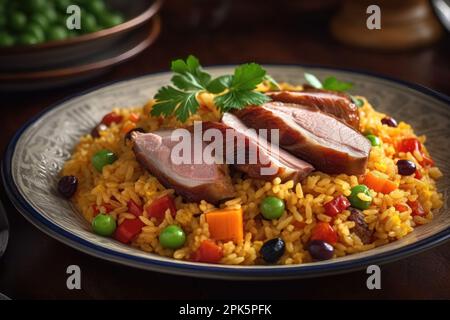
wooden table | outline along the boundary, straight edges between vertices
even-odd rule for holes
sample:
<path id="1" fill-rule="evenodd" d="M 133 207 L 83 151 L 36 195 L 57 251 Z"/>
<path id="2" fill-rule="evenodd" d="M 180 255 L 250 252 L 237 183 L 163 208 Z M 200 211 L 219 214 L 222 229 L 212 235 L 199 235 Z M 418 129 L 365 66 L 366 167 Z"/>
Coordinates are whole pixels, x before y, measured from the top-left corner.
<path id="1" fill-rule="evenodd" d="M 366 287 L 367 274 L 363 271 L 315 279 L 262 282 L 231 282 L 181 277 L 137 270 L 97 259 L 70 248 L 47 236 L 28 223 L 13 207 L 1 188 L 1 199 L 5 205 L 11 225 L 11 239 L 6 253 L 0 261 L 0 291 L 16 299 L 90 298 L 184 299 L 209 298 L 228 299 L 251 298 L 301 299 L 322 298 L 374 298 L 397 299 L 422 298 L 450 298 L 450 243 L 406 259 L 382 266 L 382 289 L 370 291 Z M 228 20 L 218 30 L 180 33 L 169 29 L 168 25 L 174 25 L 177 19 L 169 16 L 164 17 L 165 23 L 161 37 L 154 46 L 135 59 L 120 66 L 105 76 L 71 87 L 40 92 L 1 95 L 0 102 L 3 122 L 1 126 L 0 149 L 2 154 L 14 132 L 29 118 L 47 106 L 67 96 L 106 82 L 166 69 L 172 58 L 196 54 L 205 65 L 247 62 L 317 64 L 366 70 L 380 73 L 427 86 L 450 95 L 450 39 L 448 35 L 433 47 L 402 53 L 376 53 L 342 46 L 329 37 L 327 30 L 326 14 L 300 16 L 290 10 L 277 9 L 277 16 L 271 15 L 272 9 L 267 5 L 256 14 L 252 13 L 253 8 L 247 4 L 241 4 L 233 9 Z M 66 290 L 66 267 L 72 264 L 80 265 L 82 272 L 82 290 Z"/>

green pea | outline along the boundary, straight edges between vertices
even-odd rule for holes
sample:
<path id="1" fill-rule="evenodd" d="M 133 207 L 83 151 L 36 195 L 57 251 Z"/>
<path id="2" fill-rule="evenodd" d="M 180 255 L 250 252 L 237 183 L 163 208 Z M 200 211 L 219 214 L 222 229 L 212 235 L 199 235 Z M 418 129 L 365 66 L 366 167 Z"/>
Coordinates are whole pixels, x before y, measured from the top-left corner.
<path id="1" fill-rule="evenodd" d="M 264 198 L 260 205 L 260 210 L 264 218 L 271 220 L 280 218 L 283 213 L 285 209 L 285 205 L 284 201 L 276 197 L 271 196 Z"/>
<path id="2" fill-rule="evenodd" d="M 0 12 L 0 28 L 4 29 L 3 28 L 7 25 L 7 22 L 6 17 L 4 13 Z"/>
<path id="3" fill-rule="evenodd" d="M 105 4 L 103 0 L 92 0 L 85 3 L 84 8 L 90 12 L 96 15 L 100 15 L 105 13 L 106 12 L 106 8 Z"/>
<path id="4" fill-rule="evenodd" d="M 5 32 L 1 32 L 3 33 L 0 33 L 0 47 L 6 47 L 13 46 L 15 42 L 14 37 L 13 37 L 9 34 Z"/>
<path id="5" fill-rule="evenodd" d="M 68 37 L 68 33 L 67 29 L 61 26 L 52 26 L 47 32 L 47 39 L 52 41 L 63 40 L 67 38 Z"/>
<path id="6" fill-rule="evenodd" d="M 100 20 L 101 25 L 105 27 L 105 28 L 109 28 L 120 24 L 124 22 L 124 20 L 122 16 L 118 14 L 103 14 L 102 16 L 98 17 Z"/>
<path id="7" fill-rule="evenodd" d="M 25 28 L 27 23 L 27 19 L 26 15 L 22 12 L 18 11 L 13 11 L 15 12 L 11 12 L 9 18 L 9 24 L 10 28 L 16 31 L 21 31 Z"/>
<path id="8" fill-rule="evenodd" d="M 49 2 L 48 0 L 21 0 L 21 7 L 22 7 L 28 12 L 34 12 L 44 10 L 47 6 Z"/>
<path id="9" fill-rule="evenodd" d="M 57 20 L 58 16 L 57 11 L 51 6 L 46 6 L 41 12 L 47 19 L 47 20 L 51 22 L 55 22 Z"/>
<path id="10" fill-rule="evenodd" d="M 85 33 L 89 33 L 94 32 L 99 30 L 99 28 L 97 24 L 97 20 L 94 15 L 93 15 L 89 13 L 84 13 L 81 17 L 81 32 Z"/>
<path id="11" fill-rule="evenodd" d="M 30 19 L 30 22 L 40 26 L 43 30 L 47 29 L 49 22 L 46 16 L 41 13 L 35 13 L 37 14 L 33 14 Z"/>
<path id="12" fill-rule="evenodd" d="M 99 213 L 92 221 L 92 228 L 95 233 L 102 236 L 111 236 L 114 232 L 116 229 L 116 222 L 114 218 L 110 215 L 109 214 L 105 214 Z"/>
<path id="13" fill-rule="evenodd" d="M 183 246 L 186 240 L 186 236 L 184 231 L 179 226 L 175 225 L 170 225 L 165 228 L 162 231 L 159 236 L 159 241 L 162 247 L 167 248 L 173 249 L 177 249 Z"/>
<path id="14" fill-rule="evenodd" d="M 38 24 L 32 23 L 28 25 L 26 29 L 27 30 L 26 32 L 33 35 L 38 41 L 39 42 L 43 42 L 45 39 L 46 38 L 43 30 Z"/>
<path id="15" fill-rule="evenodd" d="M 104 149 L 105 150 L 101 150 L 95 154 L 92 158 L 92 163 L 95 168 L 98 172 L 102 172 L 103 167 L 110 164 L 114 163 L 117 159 L 117 157 L 112 151 Z"/>
<path id="16" fill-rule="evenodd" d="M 381 144 L 381 140 L 376 136 L 372 134 L 370 134 L 365 137 L 370 141 L 372 146 L 380 146 Z"/>
<path id="17" fill-rule="evenodd" d="M 55 0 L 55 5 L 58 10 L 63 13 L 66 14 L 66 11 L 68 7 L 72 4 L 72 1 L 70 0 Z"/>
<path id="18" fill-rule="evenodd" d="M 26 34 L 21 34 L 18 38 L 18 43 L 22 45 L 34 45 L 39 43 L 39 39 L 32 34 L 28 33 L 24 33 Z"/>
<path id="19" fill-rule="evenodd" d="M 357 208 L 355 209 L 365 210 L 369 208 L 372 202 L 372 200 L 368 201 L 363 200 L 358 197 L 358 193 L 362 193 L 372 198 L 369 189 L 366 185 L 357 185 L 351 189 L 351 193 L 348 199 L 350 202 L 352 207 Z"/>

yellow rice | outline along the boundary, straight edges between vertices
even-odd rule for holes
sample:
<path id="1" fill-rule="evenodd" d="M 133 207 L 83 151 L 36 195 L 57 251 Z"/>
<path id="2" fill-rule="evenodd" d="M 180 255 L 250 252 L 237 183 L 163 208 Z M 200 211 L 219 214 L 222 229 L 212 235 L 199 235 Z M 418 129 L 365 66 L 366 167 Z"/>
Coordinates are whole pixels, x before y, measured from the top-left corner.
<path id="1" fill-rule="evenodd" d="M 318 221 L 330 222 L 338 235 L 338 241 L 335 245 L 335 258 L 371 249 L 403 237 L 410 233 L 419 225 L 427 223 L 433 218 L 433 211 L 443 206 L 442 195 L 437 192 L 435 181 L 443 175 L 437 167 L 424 168 L 419 164 L 421 154 L 400 154 L 399 158 L 413 160 L 423 177 L 420 181 L 412 176 L 401 176 L 395 173 L 396 152 L 393 144 L 405 137 L 415 137 L 413 130 L 406 122 L 400 122 L 396 128 L 381 125 L 380 121 L 385 115 L 376 111 L 363 97 L 364 105 L 359 110 L 361 120 L 360 127 L 362 132 L 369 131 L 381 138 L 382 145 L 371 149 L 367 171 L 375 170 L 384 174 L 399 185 L 399 189 L 387 194 L 377 193 L 371 190 L 371 198 L 363 194 L 357 195 L 363 200 L 374 200 L 369 209 L 363 211 L 367 224 L 374 233 L 374 242 L 365 245 L 352 230 L 355 226 L 354 221 L 348 221 L 349 211 L 345 210 L 333 219 L 324 214 L 323 204 L 340 195 L 349 196 L 351 188 L 361 182 L 361 177 L 342 174 L 332 176 L 317 171 L 295 186 L 292 180 L 282 183 L 278 177 L 271 182 L 252 179 L 244 179 L 239 173 L 232 177 L 237 194 L 235 199 L 226 202 L 220 207 L 242 208 L 244 213 L 244 239 L 241 243 L 217 242 L 225 254 L 220 263 L 248 265 L 264 263 L 258 253 L 265 240 L 280 236 L 286 242 L 286 250 L 278 264 L 296 264 L 313 261 L 305 248 L 314 227 Z M 145 208 L 155 199 L 166 193 L 174 193 L 177 211 L 175 219 L 167 212 L 161 225 L 145 214 L 139 218 L 145 225 L 131 245 L 146 251 L 177 259 L 187 259 L 199 246 L 202 241 L 210 237 L 204 213 L 216 209 L 213 205 L 203 201 L 199 203 L 187 203 L 172 190 L 165 188 L 137 162 L 130 146 L 125 144 L 122 129 L 129 121 L 129 117 L 132 112 L 140 115 L 138 126 L 150 131 L 183 126 L 173 118 L 159 118 L 148 116 L 154 102 L 150 101 L 145 107 L 113 110 L 125 118 L 120 124 L 114 124 L 100 134 L 100 138 L 94 139 L 89 134 L 82 137 L 62 170 L 61 175 L 75 175 L 79 181 L 78 189 L 73 198 L 74 204 L 89 222 L 93 219 L 93 205 L 99 206 L 101 212 L 103 204 L 109 204 L 113 209 L 110 213 L 121 223 L 126 219 L 135 219 L 134 215 L 127 211 L 127 202 L 131 199 Z M 178 250 L 165 249 L 159 244 L 158 237 L 160 231 L 169 224 L 176 224 L 182 227 L 187 236 L 186 244 Z M 276 196 L 286 201 L 286 211 L 279 219 L 270 221 L 260 219 L 259 204 L 267 196 Z M 185 125 L 189 125 L 195 120 L 218 120 L 221 116 L 213 104 L 211 95 L 203 94 L 199 98 L 202 107 L 199 112 L 190 118 Z M 91 156 L 101 149 L 109 149 L 116 153 L 118 160 L 104 168 L 102 173 L 98 173 L 91 164 Z M 426 212 L 426 216 L 411 216 L 411 210 L 399 213 L 394 206 L 409 201 L 420 201 Z M 419 141 L 425 143 L 425 136 L 418 136 Z"/>

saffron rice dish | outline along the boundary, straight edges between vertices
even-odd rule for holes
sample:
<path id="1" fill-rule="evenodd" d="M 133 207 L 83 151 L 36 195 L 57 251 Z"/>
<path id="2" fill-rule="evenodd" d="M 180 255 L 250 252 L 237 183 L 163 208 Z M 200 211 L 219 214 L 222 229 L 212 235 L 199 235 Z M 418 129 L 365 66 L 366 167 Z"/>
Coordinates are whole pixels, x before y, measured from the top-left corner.
<path id="1" fill-rule="evenodd" d="M 282 265 L 306 263 L 320 260 L 320 254 L 311 254 L 310 244 L 313 239 L 322 239 L 332 246 L 330 255 L 324 259 L 340 257 L 372 249 L 404 237 L 422 225 L 431 222 L 434 213 L 443 205 L 442 195 L 436 189 L 436 181 L 443 175 L 434 164 L 426 148 L 426 137 L 416 135 L 410 125 L 402 121 L 395 126 L 386 125 L 382 120 L 388 116 L 379 112 L 363 97 L 356 97 L 363 103 L 359 109 L 359 132 L 377 137 L 377 143 L 372 143 L 365 173 L 360 175 L 328 174 L 315 170 L 297 184 L 292 180 L 283 181 L 279 176 L 267 181 L 248 177 L 244 174 L 236 171 L 231 173 L 231 180 L 236 193 L 233 198 L 214 204 L 202 200 L 197 202 L 186 200 L 173 189 L 166 187 L 137 160 L 132 144 L 124 138 L 132 129 L 140 128 L 147 132 L 168 128 L 186 127 L 196 121 L 220 121 L 221 114 L 214 102 L 213 94 L 203 93 L 197 97 L 200 105 L 198 112 L 182 123 L 172 116 L 164 117 L 151 115 L 155 100 L 141 107 L 112 110 L 119 120 L 111 122 L 94 133 L 82 136 L 62 170 L 61 175 L 77 177 L 78 185 L 71 199 L 84 218 L 91 223 L 98 214 L 106 214 L 114 220 L 118 228 L 129 219 L 139 221 L 139 232 L 123 242 L 147 252 L 176 259 L 233 265 L 249 265 L 273 263 Z M 242 212 L 241 235 L 223 240 L 213 236 L 208 218 L 210 212 Z M 369 205 L 360 209 L 363 221 L 351 217 L 353 212 L 348 205 L 332 214 L 327 213 L 327 204 L 339 198 L 346 200 L 352 196 L 352 189 L 359 185 L 369 185 L 368 192 L 357 193 L 358 201 L 366 201 Z M 267 219 L 261 214 L 262 203 L 268 196 L 282 200 L 284 208 L 276 219 Z M 182 230 L 185 238 L 179 245 L 164 244 L 160 236 L 168 226 L 175 226 Z M 175 207 L 175 213 L 166 208 L 160 218 L 151 215 L 147 209 L 164 196 L 169 196 Z M 99 172 L 92 163 L 92 159 L 100 150 L 109 150 L 115 154 L 115 161 L 106 165 Z M 276 259 L 264 258 L 263 245 L 273 239 L 281 239 L 284 247 Z M 416 168 L 414 174 L 400 175 L 397 160 L 409 160 Z M 302 90 L 301 86 L 281 84 L 281 90 Z M 372 184 L 368 177 L 390 182 L 383 186 Z M 409 148 L 399 148 L 405 141 L 414 142 L 417 147 Z M 203 247 L 208 240 L 215 249 L 209 252 Z M 263 93 L 269 90 L 268 85 L 259 85 L 258 90 Z M 199 249 L 206 257 L 199 259 Z M 313 235 L 322 232 L 323 238 Z"/>

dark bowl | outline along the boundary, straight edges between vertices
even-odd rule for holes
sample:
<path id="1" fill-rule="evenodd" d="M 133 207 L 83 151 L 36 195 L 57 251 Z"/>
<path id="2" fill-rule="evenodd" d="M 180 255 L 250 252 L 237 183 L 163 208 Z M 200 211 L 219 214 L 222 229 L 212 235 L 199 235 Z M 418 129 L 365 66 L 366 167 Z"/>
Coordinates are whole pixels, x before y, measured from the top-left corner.
<path id="1" fill-rule="evenodd" d="M 59 87 L 83 81 L 100 75 L 108 71 L 113 67 L 134 57 L 153 44 L 158 37 L 161 29 L 161 22 L 159 16 L 157 15 L 148 22 L 128 33 L 126 37 L 107 50 L 98 53 L 77 61 L 69 65 L 60 67 L 41 70 L 34 70 L 7 72 L 0 71 L 0 92 L 23 91 L 41 90 Z"/>
<path id="2" fill-rule="evenodd" d="M 120 11 L 125 17 L 126 21 L 122 24 L 95 32 L 82 35 L 69 39 L 57 41 L 51 41 L 35 45 L 29 45 L 25 46 L 21 45 L 5 48 L 0 48 L 0 71 L 18 71 L 42 69 L 58 67 L 71 64 L 76 61 L 101 52 L 109 48 L 116 42 L 126 37 L 130 32 L 146 23 L 154 16 L 158 13 L 164 0 L 134 0 L 130 1 L 116 0 L 106 0 L 107 6 L 116 11 Z"/>

